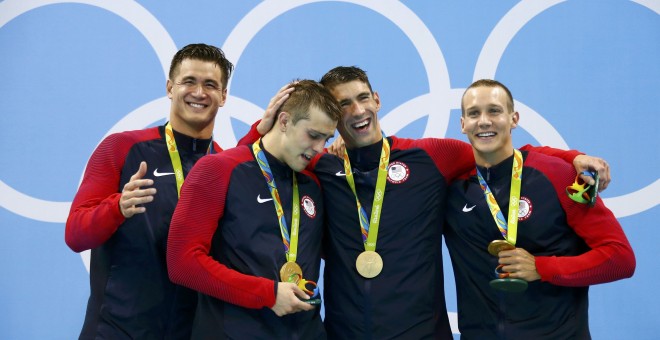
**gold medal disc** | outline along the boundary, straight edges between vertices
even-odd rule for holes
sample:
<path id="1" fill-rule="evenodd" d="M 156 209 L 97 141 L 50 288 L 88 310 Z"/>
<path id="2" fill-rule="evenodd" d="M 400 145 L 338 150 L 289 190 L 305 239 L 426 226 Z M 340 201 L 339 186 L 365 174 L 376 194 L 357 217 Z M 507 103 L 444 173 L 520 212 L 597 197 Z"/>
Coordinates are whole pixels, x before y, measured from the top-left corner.
<path id="1" fill-rule="evenodd" d="M 380 255 L 374 251 L 363 251 L 358 257 L 356 261 L 356 266 L 358 273 L 362 276 L 366 278 L 373 278 L 380 274 L 383 267 L 383 263 L 382 259 Z"/>
<path id="2" fill-rule="evenodd" d="M 282 282 L 292 282 L 297 283 L 298 280 L 302 278 L 302 270 L 300 266 L 295 262 L 289 261 L 282 266 L 280 270 L 280 277 Z"/>
<path id="3" fill-rule="evenodd" d="M 511 250 L 515 249 L 515 246 L 504 240 L 493 240 L 488 246 L 488 251 L 491 255 L 496 256 L 498 256 L 499 252 L 505 250 Z"/>

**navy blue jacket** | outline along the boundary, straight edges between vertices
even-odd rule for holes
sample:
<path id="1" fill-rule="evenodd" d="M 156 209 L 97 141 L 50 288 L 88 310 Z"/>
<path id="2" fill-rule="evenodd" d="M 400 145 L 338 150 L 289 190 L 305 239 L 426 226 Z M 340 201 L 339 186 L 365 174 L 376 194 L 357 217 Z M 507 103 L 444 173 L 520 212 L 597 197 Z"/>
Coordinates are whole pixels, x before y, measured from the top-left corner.
<path id="1" fill-rule="evenodd" d="M 329 339 L 408 339 L 452 338 L 445 304 L 441 244 L 444 200 L 448 186 L 448 180 L 467 170 L 473 163 L 471 147 L 467 144 L 451 139 L 404 139 L 388 136 L 391 147 L 390 161 L 376 249 L 383 259 L 383 270 L 376 278 L 368 279 L 360 276 L 355 267 L 356 258 L 364 250 L 359 223 L 355 197 L 346 180 L 342 159 L 329 154 L 322 155 L 312 167 L 322 184 L 326 204 L 327 236 L 325 240 L 325 268 L 324 275 L 325 323 Z M 360 202 L 370 217 L 371 211 L 382 142 L 348 152 Z"/>
<path id="2" fill-rule="evenodd" d="M 275 303 L 277 282 L 280 281 L 279 270 L 286 261 L 285 251 L 272 197 L 260 168 L 253 156 L 251 146 L 240 146 L 203 159 L 194 167 L 183 186 L 181 199 L 173 217 L 168 246 L 168 264 L 172 280 L 201 292 L 194 322 L 193 339 L 315 339 L 326 338 L 318 307 L 311 311 L 295 313 L 279 317 L 270 309 Z M 299 189 L 300 221 L 297 258 L 296 262 L 301 266 L 304 279 L 317 282 L 319 277 L 324 210 L 320 184 L 311 172 L 296 173 Z M 285 217 L 290 229 L 291 223 L 293 170 L 265 151 L 281 200 Z"/>
<path id="3" fill-rule="evenodd" d="M 67 225 L 67 243 L 77 251 L 91 248 L 90 286 L 91 291 L 83 328 L 80 335 L 81 339 L 105 338 L 110 339 L 189 339 L 197 299 L 196 292 L 174 284 L 169 280 L 166 265 L 166 243 L 170 220 L 178 199 L 173 168 L 164 138 L 164 125 L 143 130 L 124 132 L 109 136 L 99 145 L 90 159 L 83 181 L 73 203 Z M 123 187 L 137 171 L 142 160 L 147 163 L 147 173 L 144 178 L 152 179 L 157 192 L 153 201 L 145 205 L 147 211 L 125 220 L 119 211 L 118 200 Z M 196 161 L 206 154 L 211 140 L 198 140 L 174 132 L 185 175 Z M 220 151 L 219 146 L 214 145 L 216 151 Z"/>
<path id="4" fill-rule="evenodd" d="M 571 165 L 557 158 L 523 151 L 524 160 L 516 247 L 523 248 L 535 256 L 536 268 L 542 279 L 529 283 L 527 290 L 521 293 L 502 293 L 491 288 L 488 283 L 495 278 L 494 270 L 499 260 L 486 251 L 490 241 L 504 239 L 493 219 L 474 170 L 470 174 L 452 184 L 448 201 L 445 239 L 453 264 L 457 290 L 459 328 L 463 339 L 589 339 L 588 310 L 588 285 L 607 282 L 631 276 L 635 266 L 634 255 L 620 225 L 600 199 L 593 208 L 571 201 L 564 189 L 574 181 L 575 171 Z M 480 169 L 505 216 L 508 210 L 513 156 L 497 165 Z"/>

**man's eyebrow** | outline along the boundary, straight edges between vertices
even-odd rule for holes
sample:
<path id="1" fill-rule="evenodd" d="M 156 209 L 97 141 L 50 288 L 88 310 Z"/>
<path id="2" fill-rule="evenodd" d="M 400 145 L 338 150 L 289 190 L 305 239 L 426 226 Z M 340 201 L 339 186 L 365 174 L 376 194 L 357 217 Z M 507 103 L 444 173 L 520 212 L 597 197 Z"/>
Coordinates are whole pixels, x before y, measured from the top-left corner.
<path id="1" fill-rule="evenodd" d="M 334 132 L 330 133 L 331 134 L 326 134 L 313 128 L 309 128 L 308 131 L 309 132 L 317 133 L 318 134 L 329 137 L 333 137 L 334 136 Z"/>

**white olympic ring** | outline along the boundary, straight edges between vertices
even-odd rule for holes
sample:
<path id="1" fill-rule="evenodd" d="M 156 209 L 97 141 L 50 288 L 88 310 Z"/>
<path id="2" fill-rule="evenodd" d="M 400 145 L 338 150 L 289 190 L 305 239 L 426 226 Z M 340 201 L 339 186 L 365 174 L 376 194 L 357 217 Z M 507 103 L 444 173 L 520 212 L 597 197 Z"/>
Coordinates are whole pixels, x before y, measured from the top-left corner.
<path id="1" fill-rule="evenodd" d="M 265 0 L 244 17 L 230 34 L 224 47 L 230 60 L 237 60 L 249 42 L 267 23 L 288 10 L 310 3 L 330 1 L 347 2 L 370 8 L 387 17 L 404 31 L 418 49 L 429 75 L 430 93 L 418 97 L 394 109 L 380 121 L 383 129 L 392 134 L 413 121 L 426 115 L 425 111 L 430 107 L 436 108 L 430 115 L 424 137 L 446 133 L 450 109 L 459 108 L 461 89 L 449 89 L 448 71 L 442 54 L 428 29 L 412 11 L 397 1 L 302 0 L 285 3 Z M 54 0 L 29 0 L 25 1 L 6 1 L 0 4 L 0 27 L 15 17 L 33 9 L 51 4 L 66 3 L 80 3 L 100 7 L 119 15 L 135 26 L 147 39 L 155 50 L 166 77 L 169 64 L 169 56 L 176 52 L 176 47 L 168 33 L 148 11 L 135 2 L 129 1 L 106 2 L 99 0 L 58 1 Z M 544 1 L 523 1 L 516 5 L 503 17 L 487 39 L 475 68 L 474 79 L 485 77 L 494 77 L 497 66 L 506 47 L 518 31 L 530 20 L 543 11 L 566 0 L 548 0 Z M 0 205 L 22 216 L 45 222 L 65 222 L 71 202 L 56 202 L 37 199 L 17 191 L 0 180 Z M 650 209 L 660 203 L 653 193 L 660 189 L 660 179 L 644 188 L 622 196 L 606 199 L 607 203 L 618 217 L 628 216 Z M 229 109 L 222 110 L 217 116 L 221 123 L 216 125 L 215 135 L 220 137 L 219 143 L 224 146 L 233 146 L 236 141 L 227 112 L 244 112 L 240 119 L 248 124 L 258 118 L 261 112 L 260 107 L 234 96 L 228 103 Z M 520 102 L 516 102 L 525 114 L 525 120 L 521 121 L 521 127 L 529 126 L 528 131 L 542 143 L 564 148 L 569 148 L 558 132 L 540 115 Z M 121 120 L 132 128 L 140 128 L 146 125 L 135 126 L 133 117 L 151 117 L 150 113 L 139 108 Z M 656 2 L 645 0 L 632 0 L 658 13 L 660 5 Z M 120 126 L 115 125 L 106 135 L 123 130 Z M 631 200 L 641 203 L 634 206 L 625 203 Z M 444 72 L 434 65 L 444 65 Z M 137 118 L 142 124 L 145 119 Z M 235 107 L 242 110 L 231 110 Z"/>
<path id="2" fill-rule="evenodd" d="M 122 0 L 111 1 L 91 0 L 65 1 L 45 0 L 31 0 L 27 1 L 10 1 L 0 2 L 0 28 L 14 18 L 26 12 L 46 5 L 66 3 L 80 3 L 102 8 L 122 17 L 139 30 L 155 50 L 166 78 L 168 77 L 170 60 L 177 50 L 176 46 L 166 30 L 151 13 L 134 1 Z M 35 220 L 47 222 L 65 223 L 71 206 L 71 202 L 55 202 L 42 200 L 31 197 L 15 190 L 0 180 L 0 205 L 17 214 Z M 153 122 L 167 117 L 163 116 L 163 112 L 169 112 L 169 100 L 166 96 L 141 107 L 127 115 L 111 128 L 103 138 L 113 133 L 132 129 L 144 127 Z M 80 253 L 88 273 L 90 269 L 90 250 Z"/>
<path id="3" fill-rule="evenodd" d="M 447 108 L 447 110 L 437 110 L 424 114 L 425 109 L 409 111 L 421 113 L 418 118 L 429 114 L 429 122 L 425 134 L 431 134 L 430 126 L 437 131 L 439 126 L 444 133 L 447 127 L 448 116 L 441 116 L 442 112 L 448 112 L 449 80 L 447 67 L 444 57 L 431 32 L 416 14 L 400 2 L 393 0 L 294 0 L 285 2 L 274 0 L 266 0 L 255 7 L 235 26 L 222 47 L 229 59 L 237 63 L 246 47 L 256 34 L 271 21 L 286 12 L 304 5 L 321 2 L 346 2 L 368 8 L 384 16 L 398 26 L 408 37 L 416 48 L 423 62 L 428 75 L 430 93 L 401 106 L 411 107 L 426 103 L 426 107 Z M 231 103 L 228 99 L 226 108 L 218 113 L 214 135 L 220 136 L 221 145 L 236 145 L 236 138 L 231 127 L 230 112 L 240 112 L 244 115 L 237 118 L 250 125 L 262 116 L 263 110 L 255 106 L 245 107 L 240 110 L 227 109 Z M 381 128 L 391 134 L 397 132 L 403 125 L 393 122 L 392 115 L 397 116 L 397 109 L 381 119 Z"/>
<path id="4" fill-rule="evenodd" d="M 566 0 L 527 0 L 516 4 L 497 24 L 487 39 L 479 56 L 475 69 L 473 80 L 484 78 L 495 79 L 495 74 L 500 61 L 506 48 L 518 32 L 531 20 L 542 12 Z M 634 192 L 616 197 L 604 199 L 605 205 L 619 218 L 636 214 L 652 208 L 660 204 L 660 198 L 657 194 L 660 190 L 660 178 L 656 181 L 641 189 Z M 543 145 L 551 145 L 561 148 L 568 149 L 568 145 L 552 125 L 532 109 L 516 100 L 516 105 L 524 118 L 520 120 L 520 127 L 524 128 Z M 647 0 L 631 0 L 652 10 L 660 15 L 660 2 Z"/>
<path id="5" fill-rule="evenodd" d="M 31 0 L 9 1 L 0 2 L 0 28 L 14 18 L 28 11 L 48 5 L 66 3 L 80 3 L 102 8 L 122 17 L 138 29 L 151 44 L 157 55 L 166 77 L 169 70 L 169 64 L 172 56 L 177 50 L 176 46 L 168 33 L 151 13 L 134 1 L 124 0 L 109 1 L 95 0 L 62 1 L 50 0 Z M 42 200 L 28 196 L 12 188 L 0 179 L 0 205 L 17 214 L 34 220 L 47 222 L 60 223 L 66 222 L 71 202 L 58 202 Z M 142 114 L 142 110 L 138 109 L 120 121 L 125 123 L 115 125 L 106 135 L 136 126 L 134 124 L 138 119 L 142 122 L 141 118 L 134 119 L 133 116 L 140 117 L 149 116 L 150 112 Z M 161 114 L 160 119 L 165 118 L 161 113 L 169 111 L 169 106 L 165 106 L 165 110 L 153 111 Z M 141 128 L 148 125 L 147 124 L 138 126 Z"/>

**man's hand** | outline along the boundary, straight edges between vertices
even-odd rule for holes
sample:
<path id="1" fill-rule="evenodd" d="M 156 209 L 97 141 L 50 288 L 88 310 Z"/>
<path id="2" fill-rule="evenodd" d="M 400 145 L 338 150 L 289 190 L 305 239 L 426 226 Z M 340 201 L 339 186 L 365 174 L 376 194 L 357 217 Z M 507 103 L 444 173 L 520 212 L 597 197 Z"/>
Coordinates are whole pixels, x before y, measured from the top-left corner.
<path id="1" fill-rule="evenodd" d="M 334 140 L 332 144 L 327 148 L 327 152 L 331 154 L 335 155 L 341 158 L 343 157 L 346 149 L 345 144 L 341 135 L 338 135 Z"/>
<path id="2" fill-rule="evenodd" d="M 534 256 L 522 248 L 516 248 L 512 250 L 500 251 L 498 255 L 499 257 L 499 263 L 505 266 L 501 267 L 503 271 L 509 273 L 509 278 L 515 278 L 522 279 L 529 282 L 538 280 L 541 278 L 536 269 Z"/>
<path id="3" fill-rule="evenodd" d="M 308 311 L 312 310 L 316 307 L 301 301 L 301 299 L 309 299 L 310 297 L 303 292 L 296 284 L 288 282 L 278 282 L 276 301 L 275 305 L 271 308 L 277 316 L 281 316 L 302 311 Z"/>
<path id="4" fill-rule="evenodd" d="M 131 177 L 128 183 L 126 183 L 122 191 L 119 203 L 120 211 L 125 218 L 129 218 L 136 214 L 142 213 L 146 212 L 146 208 L 140 205 L 153 201 L 156 190 L 155 188 L 151 188 L 141 189 L 141 187 L 145 187 L 153 185 L 153 180 L 149 179 L 142 179 L 147 171 L 147 165 L 144 161 L 140 163 L 138 171 L 133 175 Z"/>
<path id="5" fill-rule="evenodd" d="M 609 184 L 611 180 L 610 170 L 608 164 L 605 160 L 601 158 L 584 155 L 580 155 L 574 158 L 573 164 L 578 174 L 584 171 L 588 171 L 597 172 L 599 176 L 599 192 L 605 190 Z M 593 178 L 589 176 L 583 175 L 579 175 L 587 184 L 592 185 L 595 183 Z"/>
<path id="6" fill-rule="evenodd" d="M 279 90 L 277 94 L 272 98 L 260 122 L 256 128 L 261 136 L 265 135 L 272 127 L 274 123 L 276 118 L 276 114 L 281 105 L 289 98 L 290 93 L 296 89 L 291 84 L 287 84 Z"/>

